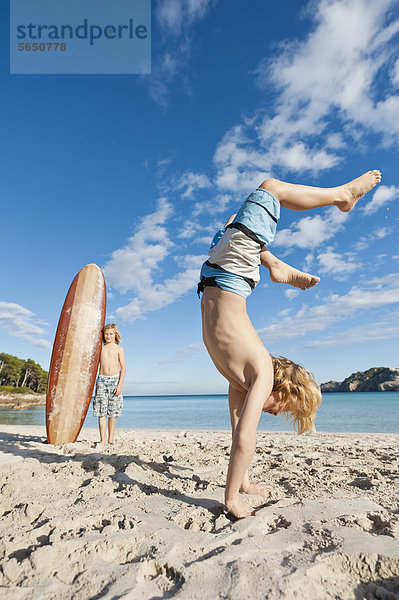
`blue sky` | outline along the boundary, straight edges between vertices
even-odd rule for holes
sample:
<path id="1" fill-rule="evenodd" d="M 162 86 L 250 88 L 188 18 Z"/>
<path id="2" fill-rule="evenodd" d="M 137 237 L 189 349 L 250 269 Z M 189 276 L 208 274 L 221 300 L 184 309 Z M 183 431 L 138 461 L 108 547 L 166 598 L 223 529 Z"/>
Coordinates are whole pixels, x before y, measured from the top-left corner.
<path id="1" fill-rule="evenodd" d="M 0 9 L 1 145 L 0 167 L 2 191 L 1 236 L 0 351 L 33 359 L 48 369 L 59 314 L 70 283 L 81 266 L 94 262 L 104 269 L 108 290 L 107 319 L 119 323 L 127 359 L 125 394 L 224 393 L 227 385 L 212 365 L 201 342 L 200 307 L 195 291 L 199 270 L 214 232 L 262 180 L 270 176 L 293 182 L 324 186 L 338 185 L 372 168 L 383 170 L 383 184 L 365 196 L 349 215 L 331 208 L 299 213 L 282 210 L 278 233 L 270 249 L 285 261 L 322 277 L 317 288 L 303 292 L 271 282 L 264 268 L 261 282 L 248 301 L 248 313 L 270 352 L 290 357 L 313 371 L 318 381 L 341 380 L 353 372 L 375 366 L 398 367 L 399 307 L 399 191 L 398 168 L 399 122 L 399 9 L 397 0 L 321 0 L 308 3 L 295 1 L 154 0 L 152 10 L 152 75 L 9 75 L 9 11 L 3 2 Z"/>

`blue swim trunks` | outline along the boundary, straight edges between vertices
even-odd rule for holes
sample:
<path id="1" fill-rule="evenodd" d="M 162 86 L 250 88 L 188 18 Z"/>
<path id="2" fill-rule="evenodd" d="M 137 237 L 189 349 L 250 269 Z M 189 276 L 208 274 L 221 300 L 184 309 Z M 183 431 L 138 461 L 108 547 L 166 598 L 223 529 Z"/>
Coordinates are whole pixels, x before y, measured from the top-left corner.
<path id="1" fill-rule="evenodd" d="M 245 298 L 250 294 L 259 281 L 260 253 L 264 246 L 270 243 L 274 238 L 280 213 L 280 205 L 277 199 L 269 192 L 262 188 L 258 188 L 251 193 L 238 212 L 233 222 L 224 229 L 219 230 L 212 241 L 209 254 L 210 258 L 202 265 L 198 294 L 207 286 L 217 287 L 238 294 Z"/>
<path id="2" fill-rule="evenodd" d="M 240 223 L 258 238 L 264 245 L 270 244 L 273 240 L 276 233 L 277 223 L 280 216 L 280 204 L 275 196 L 263 188 L 258 188 L 250 194 L 246 201 L 242 205 L 233 222 L 229 227 L 231 227 L 235 224 Z"/>
<path id="3" fill-rule="evenodd" d="M 123 407 L 123 397 L 121 393 L 119 396 L 114 396 L 114 391 L 119 382 L 119 375 L 111 376 L 107 376 L 99 374 L 96 383 L 95 396 L 93 402 L 93 415 L 96 417 L 119 417 Z"/>
<path id="4" fill-rule="evenodd" d="M 217 265 L 213 266 L 209 261 L 206 261 L 201 268 L 200 277 L 200 282 L 198 285 L 198 292 L 200 293 L 207 286 L 218 287 L 226 291 L 229 291 L 240 295 L 245 298 L 247 298 L 255 287 L 255 283 L 252 279 L 243 277 L 222 269 Z"/>

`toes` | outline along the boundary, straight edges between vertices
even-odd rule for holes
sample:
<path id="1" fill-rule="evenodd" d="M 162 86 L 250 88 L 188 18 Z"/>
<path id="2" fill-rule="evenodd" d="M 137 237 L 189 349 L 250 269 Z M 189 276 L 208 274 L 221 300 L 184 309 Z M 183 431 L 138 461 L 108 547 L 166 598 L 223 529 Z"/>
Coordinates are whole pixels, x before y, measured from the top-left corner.
<path id="1" fill-rule="evenodd" d="M 315 278 L 311 280 L 307 285 L 305 289 L 309 289 L 315 286 L 319 281 L 320 280 Z"/>

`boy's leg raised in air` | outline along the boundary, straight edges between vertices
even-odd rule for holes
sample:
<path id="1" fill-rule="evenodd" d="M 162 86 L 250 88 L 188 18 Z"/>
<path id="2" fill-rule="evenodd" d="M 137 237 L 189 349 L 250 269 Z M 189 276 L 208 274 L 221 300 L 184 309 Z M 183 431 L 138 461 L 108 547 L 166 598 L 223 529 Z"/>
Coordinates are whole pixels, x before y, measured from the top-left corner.
<path id="1" fill-rule="evenodd" d="M 377 170 L 367 172 L 346 184 L 331 188 L 322 188 L 288 183 L 273 179 L 266 180 L 259 186 L 274 195 L 283 207 L 293 210 L 299 211 L 334 205 L 343 212 L 347 212 L 351 210 L 362 195 L 366 193 L 381 181 L 381 173 Z M 321 280 L 317 277 L 300 271 L 283 262 L 272 254 L 269 250 L 265 249 L 260 255 L 262 265 L 269 269 L 271 280 L 276 283 L 285 283 L 304 290 L 313 287 Z"/>
<path id="2" fill-rule="evenodd" d="M 260 254 L 261 264 L 269 270 L 271 280 L 276 283 L 283 283 L 288 284 L 303 290 L 308 289 L 316 285 L 320 281 L 319 277 L 303 272 L 285 263 L 273 255 L 269 250 L 265 249 Z"/>
<path id="3" fill-rule="evenodd" d="M 370 190 L 381 181 L 381 173 L 377 170 L 373 170 L 365 173 L 359 177 L 341 186 L 330 188 L 324 188 L 293 184 L 273 179 L 266 179 L 259 187 L 264 188 L 275 196 L 283 207 L 291 210 L 300 211 L 334 205 L 343 212 L 348 212 L 354 207 L 359 198 Z"/>

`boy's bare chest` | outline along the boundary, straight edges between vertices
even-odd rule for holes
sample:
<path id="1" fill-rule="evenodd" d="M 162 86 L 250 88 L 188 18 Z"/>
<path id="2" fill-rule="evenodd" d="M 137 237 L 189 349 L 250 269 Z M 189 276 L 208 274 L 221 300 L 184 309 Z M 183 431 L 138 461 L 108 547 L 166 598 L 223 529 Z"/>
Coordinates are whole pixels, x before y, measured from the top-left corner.
<path id="1" fill-rule="evenodd" d="M 107 361 L 108 362 L 114 361 L 118 359 L 118 348 L 116 347 L 110 347 L 104 346 L 102 349 L 101 357 L 102 359 Z"/>

